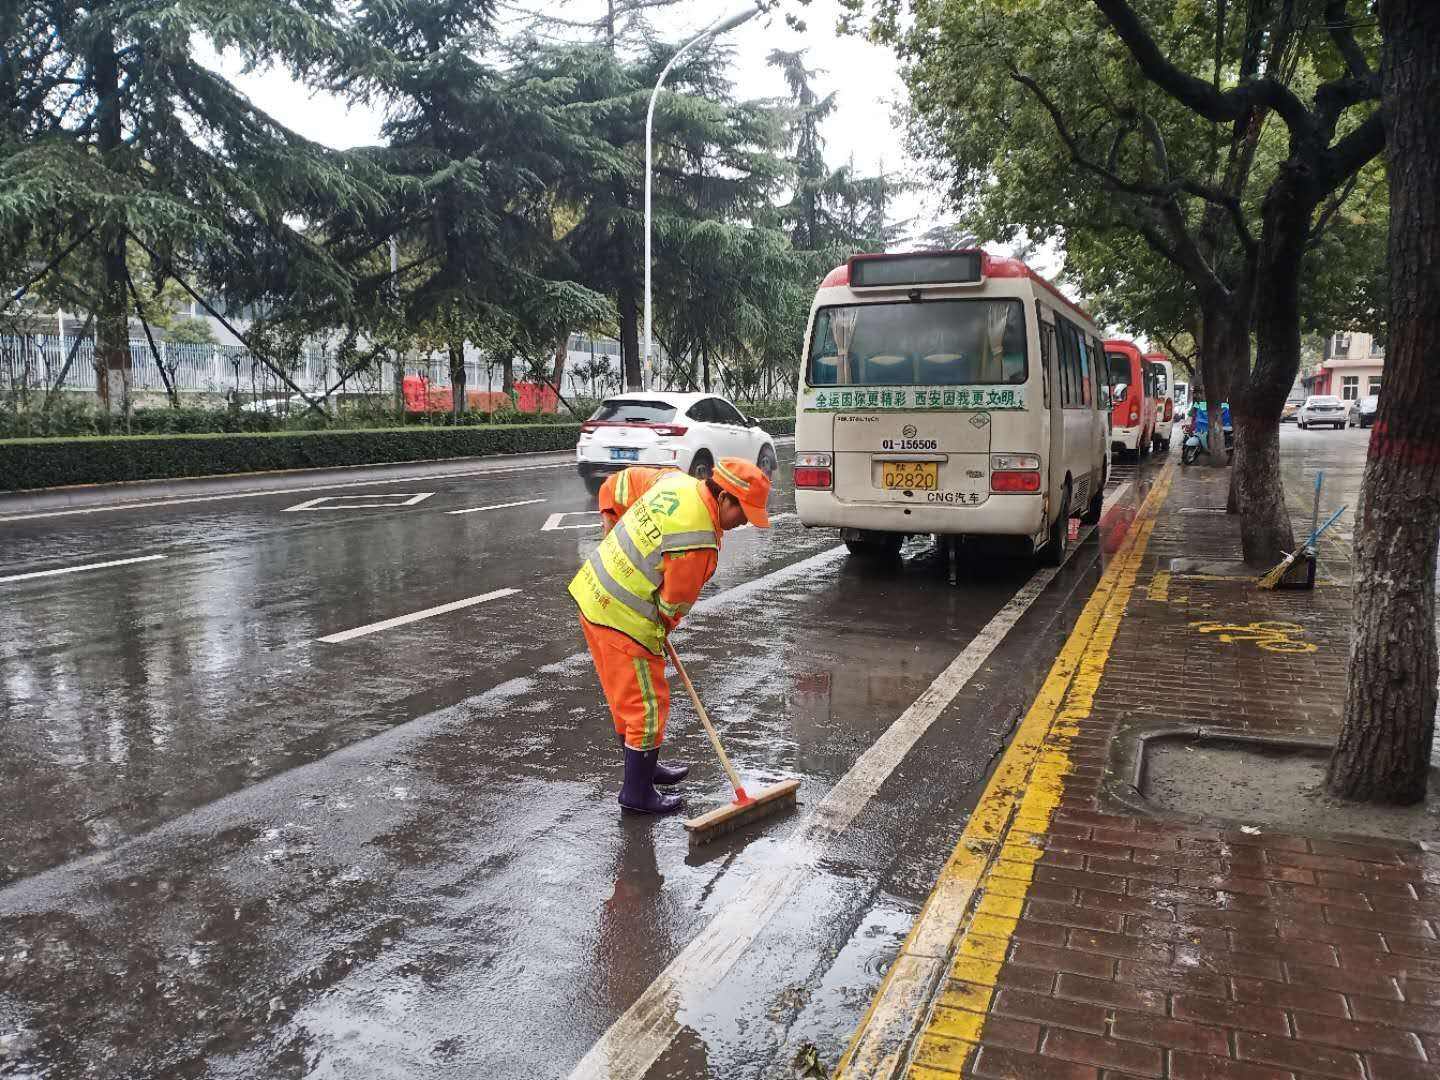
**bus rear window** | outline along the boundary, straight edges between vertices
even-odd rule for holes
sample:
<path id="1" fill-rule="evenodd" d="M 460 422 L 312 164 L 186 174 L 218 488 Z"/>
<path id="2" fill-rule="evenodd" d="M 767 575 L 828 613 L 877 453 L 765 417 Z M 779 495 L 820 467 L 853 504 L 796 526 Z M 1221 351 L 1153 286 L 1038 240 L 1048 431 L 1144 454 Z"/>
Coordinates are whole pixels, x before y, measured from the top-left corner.
<path id="1" fill-rule="evenodd" d="M 1028 375 L 1024 313 L 1018 300 L 959 299 L 831 306 L 817 310 L 807 365 L 809 385 L 954 385 L 1024 383 Z"/>
<path id="2" fill-rule="evenodd" d="M 1125 401 L 1131 381 L 1131 368 L 1129 356 L 1119 353 L 1107 353 L 1107 359 L 1112 399 L 1116 404 Z"/>
<path id="3" fill-rule="evenodd" d="M 620 423 L 669 423 L 675 416 L 675 407 L 663 401 L 635 399 L 610 399 L 604 401 L 590 418 L 591 421 L 602 421 Z"/>

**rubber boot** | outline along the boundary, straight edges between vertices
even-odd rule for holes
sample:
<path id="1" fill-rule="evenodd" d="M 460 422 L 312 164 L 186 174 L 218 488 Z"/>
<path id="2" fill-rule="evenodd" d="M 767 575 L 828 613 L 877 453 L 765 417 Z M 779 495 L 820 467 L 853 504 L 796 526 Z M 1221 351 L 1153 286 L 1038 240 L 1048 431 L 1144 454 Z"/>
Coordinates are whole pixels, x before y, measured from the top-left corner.
<path id="1" fill-rule="evenodd" d="M 678 784 L 687 777 L 690 770 L 690 766 L 683 764 L 666 765 L 657 761 L 654 774 L 653 783 L 658 786 L 670 786 Z"/>
<path id="2" fill-rule="evenodd" d="M 658 759 L 658 748 L 647 751 L 636 750 L 626 746 L 624 750 L 624 782 L 617 799 L 622 808 L 634 812 L 652 814 L 665 814 L 680 810 L 684 801 L 678 796 L 659 793 L 654 786 L 655 772 Z"/>
<path id="3" fill-rule="evenodd" d="M 673 786 L 684 780 L 688 775 L 690 767 L 685 764 L 666 765 L 657 761 L 653 783 L 657 786 Z M 619 742 L 623 750 L 625 745 L 622 737 Z"/>

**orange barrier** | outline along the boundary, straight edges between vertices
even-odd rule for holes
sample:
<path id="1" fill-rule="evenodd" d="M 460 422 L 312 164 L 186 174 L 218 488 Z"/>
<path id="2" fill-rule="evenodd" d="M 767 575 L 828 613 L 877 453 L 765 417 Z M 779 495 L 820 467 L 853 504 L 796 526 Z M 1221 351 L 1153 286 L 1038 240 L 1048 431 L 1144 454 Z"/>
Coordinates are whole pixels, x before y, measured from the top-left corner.
<path id="1" fill-rule="evenodd" d="M 423 376 L 406 375 L 402 387 L 406 411 L 413 413 L 435 413 L 453 411 L 453 392 L 450 386 L 436 386 Z M 517 382 L 515 407 L 519 412 L 533 414 L 554 414 L 558 408 L 558 396 L 552 387 L 541 383 Z M 510 404 L 510 398 L 504 393 L 467 390 L 466 400 L 470 410 L 489 413 L 501 410 Z"/>

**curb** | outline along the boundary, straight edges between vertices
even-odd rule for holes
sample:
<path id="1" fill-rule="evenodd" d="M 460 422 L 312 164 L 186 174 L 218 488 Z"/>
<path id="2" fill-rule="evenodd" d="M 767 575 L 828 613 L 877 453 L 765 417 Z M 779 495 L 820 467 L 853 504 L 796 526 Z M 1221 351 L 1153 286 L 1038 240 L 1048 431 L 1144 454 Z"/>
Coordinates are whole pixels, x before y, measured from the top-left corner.
<path id="1" fill-rule="evenodd" d="M 959 841 L 837 1067 L 834 1080 L 891 1080 L 902 1075 L 927 1080 L 957 1074 L 978 1043 L 995 983 L 1041 850 L 1029 838 L 1045 832 L 1064 792 L 1064 777 L 1071 767 L 1065 748 L 1077 729 L 1074 722 L 1087 717 L 1161 507 L 1168 495 L 1176 465 L 1171 461 L 1154 484 L 1115 557 L 1102 576 L 976 806 Z M 958 980 L 942 991 L 947 979 Z"/>

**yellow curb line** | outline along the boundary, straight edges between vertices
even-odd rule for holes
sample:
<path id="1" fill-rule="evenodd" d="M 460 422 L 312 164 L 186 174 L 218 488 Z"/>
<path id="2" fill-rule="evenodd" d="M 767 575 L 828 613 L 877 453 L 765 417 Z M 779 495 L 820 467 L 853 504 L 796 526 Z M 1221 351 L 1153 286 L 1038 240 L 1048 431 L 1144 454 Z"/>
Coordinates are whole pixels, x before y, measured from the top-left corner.
<path id="1" fill-rule="evenodd" d="M 1171 462 L 1158 477 L 1121 548 L 1103 574 L 967 823 L 965 830 L 838 1065 L 834 1080 L 890 1080 L 901 1075 L 912 1038 L 920 1028 L 906 1075 L 914 1080 L 938 1080 L 958 1074 L 979 1040 L 996 981 L 1042 849 L 1038 846 L 1062 797 L 1065 776 L 1070 770 L 1069 741 L 1090 713 L 1099 683 L 1175 468 Z M 933 995 L 948 969 L 949 983 L 940 996 Z"/>

